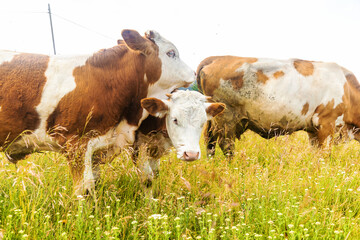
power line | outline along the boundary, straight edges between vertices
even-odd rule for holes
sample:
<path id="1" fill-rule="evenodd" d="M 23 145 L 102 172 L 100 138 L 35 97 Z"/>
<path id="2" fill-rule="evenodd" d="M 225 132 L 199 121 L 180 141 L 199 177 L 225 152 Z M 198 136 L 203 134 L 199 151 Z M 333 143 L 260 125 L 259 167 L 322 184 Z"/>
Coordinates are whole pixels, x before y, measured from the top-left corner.
<path id="1" fill-rule="evenodd" d="M 84 29 L 88 31 L 96 34 L 103 37 L 108 39 L 111 40 L 115 41 L 117 40 L 113 38 L 99 32 L 91 29 L 87 27 L 75 22 L 71 20 L 54 13 L 51 14 L 63 20 L 79 27 Z"/>

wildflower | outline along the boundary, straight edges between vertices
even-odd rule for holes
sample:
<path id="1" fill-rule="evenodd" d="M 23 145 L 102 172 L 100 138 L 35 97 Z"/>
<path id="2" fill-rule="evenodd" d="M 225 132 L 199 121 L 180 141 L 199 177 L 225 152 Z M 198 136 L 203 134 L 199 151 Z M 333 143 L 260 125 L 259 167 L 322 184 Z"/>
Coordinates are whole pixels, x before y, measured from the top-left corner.
<path id="1" fill-rule="evenodd" d="M 176 228 L 180 228 L 181 226 L 180 225 L 176 225 Z"/>
<path id="2" fill-rule="evenodd" d="M 61 236 L 63 237 L 66 236 L 66 232 L 62 232 Z"/>
<path id="3" fill-rule="evenodd" d="M 290 228 L 293 228 L 295 226 L 292 224 L 288 224 L 289 229 Z"/>
<path id="4" fill-rule="evenodd" d="M 22 235 L 22 238 L 28 238 L 28 236 L 29 235 L 26 234 Z"/>
<path id="5" fill-rule="evenodd" d="M 226 218 L 225 221 L 228 222 L 231 220 L 228 218 Z"/>
<path id="6" fill-rule="evenodd" d="M 304 228 L 304 232 L 307 232 L 309 230 L 306 228 Z"/>
<path id="7" fill-rule="evenodd" d="M 274 222 L 270 220 L 271 221 L 268 221 L 269 224 L 273 224 Z"/>
<path id="8" fill-rule="evenodd" d="M 202 237 L 201 236 L 197 236 L 196 239 L 201 239 Z"/>
<path id="9" fill-rule="evenodd" d="M 354 190 L 350 188 L 349 187 L 348 191 L 351 192 Z"/>
<path id="10" fill-rule="evenodd" d="M 113 228 L 112 226 L 112 231 L 120 230 L 119 229 L 119 228 L 115 226 Z"/>
<path id="11" fill-rule="evenodd" d="M 339 234 L 340 232 L 337 230 L 334 231 L 335 234 Z"/>
<path id="12" fill-rule="evenodd" d="M 283 214 L 279 212 L 280 213 L 277 213 L 278 216 L 282 216 Z"/>
<path id="13" fill-rule="evenodd" d="M 18 230 L 20 231 L 17 233 L 22 234 L 24 233 L 24 230 Z"/>
<path id="14" fill-rule="evenodd" d="M 154 214 L 150 216 L 148 217 L 150 218 L 157 219 L 161 219 L 161 214 Z"/>
<path id="15" fill-rule="evenodd" d="M 294 231 L 293 230 L 288 233 L 293 234 L 296 232 Z"/>
<path id="16" fill-rule="evenodd" d="M 94 218 L 94 215 L 90 215 L 89 218 L 92 219 Z"/>
<path id="17" fill-rule="evenodd" d="M 106 206 L 107 209 L 110 209 L 110 206 Z"/>
<path id="18" fill-rule="evenodd" d="M 134 225 L 138 223 L 136 220 L 135 220 L 130 223 L 133 225 Z"/>
<path id="19" fill-rule="evenodd" d="M 322 223 L 318 222 L 315 222 L 316 225 L 320 225 Z"/>
<path id="20" fill-rule="evenodd" d="M 106 231 L 103 233 L 107 236 L 110 235 L 110 232 Z"/>

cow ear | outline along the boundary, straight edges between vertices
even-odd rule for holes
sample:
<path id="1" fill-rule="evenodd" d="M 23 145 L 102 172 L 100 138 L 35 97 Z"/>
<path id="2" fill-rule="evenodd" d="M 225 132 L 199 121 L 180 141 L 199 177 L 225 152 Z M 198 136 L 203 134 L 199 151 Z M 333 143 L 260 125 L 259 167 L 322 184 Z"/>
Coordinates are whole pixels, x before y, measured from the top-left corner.
<path id="1" fill-rule="evenodd" d="M 146 38 L 147 38 L 152 41 L 155 42 L 155 40 L 157 40 L 161 38 L 160 34 L 157 32 L 153 30 L 149 30 L 145 32 L 145 34 Z"/>
<path id="2" fill-rule="evenodd" d="M 141 100 L 141 105 L 145 110 L 149 112 L 150 115 L 161 118 L 165 116 L 168 112 L 169 110 L 169 106 L 170 102 L 168 101 L 163 101 L 159 99 L 155 98 L 146 98 Z"/>
<path id="3" fill-rule="evenodd" d="M 205 103 L 207 116 L 208 116 L 208 120 L 209 120 L 217 115 L 221 113 L 225 110 L 226 105 L 222 103 Z"/>
<path id="4" fill-rule="evenodd" d="M 148 55 L 152 53 L 153 49 L 151 45 L 152 43 L 148 40 L 140 35 L 137 31 L 133 30 L 123 30 L 122 32 L 122 36 L 124 40 L 124 41 L 129 48 L 135 51 L 139 51 L 146 55 Z"/>

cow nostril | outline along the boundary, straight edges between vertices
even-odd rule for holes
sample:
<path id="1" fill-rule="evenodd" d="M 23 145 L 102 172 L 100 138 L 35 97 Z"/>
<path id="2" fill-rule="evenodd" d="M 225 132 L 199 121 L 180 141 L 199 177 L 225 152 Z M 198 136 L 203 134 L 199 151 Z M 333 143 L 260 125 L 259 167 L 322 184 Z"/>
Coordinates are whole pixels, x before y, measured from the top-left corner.
<path id="1" fill-rule="evenodd" d="M 193 161 L 198 159 L 199 157 L 199 152 L 186 152 L 186 150 L 183 154 L 183 156 L 184 160 L 189 161 Z"/>

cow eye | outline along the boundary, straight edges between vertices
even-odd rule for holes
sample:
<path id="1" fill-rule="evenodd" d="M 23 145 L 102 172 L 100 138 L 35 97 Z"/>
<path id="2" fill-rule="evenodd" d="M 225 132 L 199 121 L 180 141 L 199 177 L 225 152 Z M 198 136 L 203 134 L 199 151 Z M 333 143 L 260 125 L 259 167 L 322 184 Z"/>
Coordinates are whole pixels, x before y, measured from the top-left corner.
<path id="1" fill-rule="evenodd" d="M 176 124 L 174 125 L 178 125 L 178 121 L 175 117 L 175 119 L 173 119 L 173 122 Z"/>
<path id="2" fill-rule="evenodd" d="M 171 50 L 167 52 L 167 55 L 172 58 L 175 58 L 176 54 L 174 50 Z"/>

